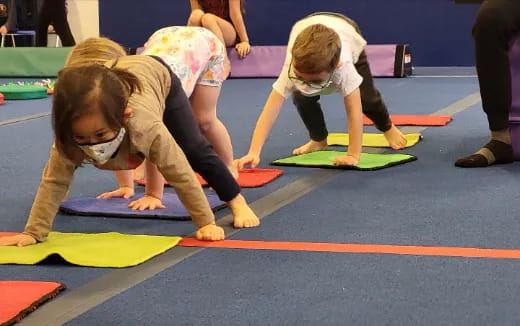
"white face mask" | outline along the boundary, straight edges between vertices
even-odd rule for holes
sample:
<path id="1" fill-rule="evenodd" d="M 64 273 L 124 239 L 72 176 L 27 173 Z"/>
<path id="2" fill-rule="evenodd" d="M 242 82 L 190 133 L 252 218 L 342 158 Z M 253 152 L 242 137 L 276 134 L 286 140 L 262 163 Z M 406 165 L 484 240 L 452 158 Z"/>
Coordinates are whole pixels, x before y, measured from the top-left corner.
<path id="1" fill-rule="evenodd" d="M 328 89 L 333 82 L 333 73 L 332 73 L 327 81 L 323 82 L 322 84 L 305 82 L 305 81 L 294 78 L 292 79 L 294 84 L 295 88 L 302 93 L 302 95 L 310 97 L 315 96 L 321 94 Z"/>
<path id="2" fill-rule="evenodd" d="M 92 144 L 78 145 L 81 150 L 90 158 L 92 162 L 96 164 L 101 165 L 105 164 L 113 155 L 118 149 L 124 138 L 126 131 L 124 128 L 121 128 L 118 134 L 111 140 L 102 143 Z"/>
<path id="3" fill-rule="evenodd" d="M 302 83 L 296 82 L 295 82 L 294 86 L 295 84 L 296 89 L 302 93 L 302 95 L 310 97 L 318 95 L 319 93 L 323 91 L 323 89 L 317 89 Z M 324 88 L 328 87 L 328 85 L 325 87 Z"/>

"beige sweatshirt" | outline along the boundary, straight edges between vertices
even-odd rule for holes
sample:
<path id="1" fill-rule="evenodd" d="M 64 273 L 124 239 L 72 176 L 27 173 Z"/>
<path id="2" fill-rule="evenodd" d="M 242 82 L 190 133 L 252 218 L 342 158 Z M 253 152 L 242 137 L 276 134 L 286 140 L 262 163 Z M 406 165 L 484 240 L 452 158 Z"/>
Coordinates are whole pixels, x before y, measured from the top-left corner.
<path id="1" fill-rule="evenodd" d="M 116 155 L 105 164 L 97 167 L 101 169 L 114 170 L 123 170 L 134 169 L 146 158 L 156 164 L 168 183 L 173 186 L 179 198 L 192 217 L 194 224 L 200 227 L 210 224 L 214 222 L 214 216 L 206 197 L 199 183 L 184 154 L 164 124 L 162 119 L 165 108 L 165 100 L 170 90 L 171 79 L 168 69 L 155 59 L 147 56 L 129 56 L 118 59 L 117 67 L 128 70 L 136 75 L 142 83 L 143 88 L 142 92 L 134 94 L 130 97 L 128 106 L 132 109 L 133 113 L 125 125 L 127 133 Z M 25 229 L 25 233 L 30 235 L 39 241 L 44 241 L 52 227 L 53 222 L 61 203 L 65 199 L 77 167 L 57 151 L 54 145 L 51 150 L 50 157 L 44 169 L 43 174 Z M 112 62 L 106 65 L 111 66 Z"/>

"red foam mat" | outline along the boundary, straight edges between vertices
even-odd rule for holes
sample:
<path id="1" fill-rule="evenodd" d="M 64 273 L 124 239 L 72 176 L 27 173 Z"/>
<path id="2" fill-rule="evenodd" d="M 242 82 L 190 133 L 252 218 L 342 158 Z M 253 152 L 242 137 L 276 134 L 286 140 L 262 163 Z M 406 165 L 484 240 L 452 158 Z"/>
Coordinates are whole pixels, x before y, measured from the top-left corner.
<path id="1" fill-rule="evenodd" d="M 0 326 L 12 325 L 20 321 L 28 314 L 35 310 L 45 302 L 52 299 L 60 292 L 66 288 L 63 284 L 55 282 L 35 281 L 0 281 Z"/>
<path id="2" fill-rule="evenodd" d="M 452 116 L 445 116 L 423 115 L 390 115 L 392 122 L 397 126 L 404 126 L 408 125 L 415 126 L 443 126 L 447 124 L 452 120 Z M 363 121 L 364 125 L 373 125 L 373 123 L 368 117 L 364 116 L 364 120 Z"/>
<path id="3" fill-rule="evenodd" d="M 238 184 L 242 187 L 247 188 L 260 187 L 271 182 L 283 174 L 283 170 L 279 169 L 272 169 L 254 168 L 249 169 L 244 169 L 239 172 Z M 207 182 L 199 175 L 197 174 L 199 181 L 204 186 L 208 186 Z M 146 185 L 146 179 L 136 181 L 140 185 Z M 167 185 L 166 181 L 164 185 Z"/>

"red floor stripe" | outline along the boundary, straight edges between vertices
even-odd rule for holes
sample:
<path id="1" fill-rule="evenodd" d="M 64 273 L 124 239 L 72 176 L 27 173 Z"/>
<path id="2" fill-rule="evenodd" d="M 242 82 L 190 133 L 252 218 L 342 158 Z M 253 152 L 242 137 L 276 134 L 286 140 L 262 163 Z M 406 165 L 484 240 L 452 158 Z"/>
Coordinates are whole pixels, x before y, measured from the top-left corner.
<path id="1" fill-rule="evenodd" d="M 200 241 L 193 238 L 183 238 L 178 245 L 188 247 L 206 247 L 217 248 L 250 249 L 285 250 L 292 251 L 327 252 L 358 253 L 385 254 L 432 256 L 485 258 L 520 259 L 520 250 L 512 249 L 491 249 L 475 248 L 453 247 L 441 247 L 419 246 L 364 244 L 330 243 L 302 242 L 257 241 L 231 240 L 225 240 L 212 242 L 206 241 Z"/>

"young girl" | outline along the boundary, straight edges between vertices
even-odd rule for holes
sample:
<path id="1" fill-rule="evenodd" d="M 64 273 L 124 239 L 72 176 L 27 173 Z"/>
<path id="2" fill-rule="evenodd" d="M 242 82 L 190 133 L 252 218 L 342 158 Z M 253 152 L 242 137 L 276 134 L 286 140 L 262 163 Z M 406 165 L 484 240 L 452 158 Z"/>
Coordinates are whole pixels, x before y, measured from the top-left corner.
<path id="1" fill-rule="evenodd" d="M 187 24 L 189 26 L 201 26 L 211 30 L 226 47 L 235 45 L 235 48 L 240 57 L 245 57 L 250 51 L 250 45 L 243 17 L 244 12 L 244 0 L 190 0 L 191 9 L 192 11 Z"/>
<path id="2" fill-rule="evenodd" d="M 240 193 L 240 188 L 228 167 L 233 165 L 231 143 L 225 127 L 216 118 L 216 103 L 222 81 L 227 76 L 222 63 L 222 55 L 215 55 L 215 49 L 224 48 L 211 32 L 199 27 L 170 28 L 183 33 L 174 33 L 173 36 L 178 37 L 182 34 L 193 35 L 193 38 L 183 38 L 185 46 L 191 45 L 195 39 L 199 45 L 189 51 L 180 51 L 187 56 L 181 58 L 184 64 L 186 58 L 191 58 L 190 66 L 180 63 L 176 65 L 174 61 L 166 63 L 167 57 L 161 58 L 153 56 L 154 60 L 161 63 L 162 68 L 166 69 L 171 75 L 172 90 L 166 100 L 157 97 L 157 91 L 153 88 L 149 90 L 149 97 L 165 106 L 164 122 L 174 138 L 186 155 L 193 169 L 201 175 L 216 192 L 220 199 L 228 204 L 234 217 L 234 227 L 254 227 L 260 223 L 256 215 L 249 207 L 245 199 Z M 67 63 L 71 66 L 94 62 L 104 63 L 109 59 L 116 59 L 120 63 L 131 61 L 133 65 L 139 65 L 140 60 L 134 57 L 146 57 L 148 61 L 150 56 L 126 56 L 120 45 L 105 38 L 89 39 L 75 47 Z M 130 207 L 141 210 L 165 207 L 161 201 L 164 188 L 163 177 L 151 161 L 146 160 L 148 185 L 146 185 L 145 196 L 130 203 Z M 134 183 L 131 171 L 117 171 L 116 175 L 120 187 L 114 191 L 102 194 L 98 198 L 120 197 L 129 198 L 134 195 Z M 218 149 L 220 143 L 224 143 L 230 163 L 225 164 L 213 150 L 201 131 L 200 127 L 212 131 L 216 128 L 207 128 L 207 125 L 217 125 L 213 143 Z M 198 125 L 186 95 L 187 89 L 194 90 L 192 97 L 196 114 L 202 123 Z M 178 48 L 181 44 L 173 42 L 165 44 L 167 51 Z M 155 34 L 159 39 L 168 39 L 163 32 L 170 29 L 164 29 Z M 200 74 L 200 78 L 192 78 L 194 73 Z M 155 85 L 155 87 L 168 87 L 169 85 Z M 193 67 L 201 69 L 193 72 Z M 213 38 L 213 43 L 209 41 Z"/>
<path id="3" fill-rule="evenodd" d="M 178 92 L 178 84 L 173 83 L 171 89 L 165 86 L 170 84 L 170 75 L 165 67 L 155 59 L 148 57 L 140 57 L 127 60 L 116 67 L 95 64 L 66 68 L 59 73 L 54 92 L 52 118 L 55 140 L 32 208 L 23 234 L 0 239 L 0 245 L 14 245 L 23 246 L 45 240 L 60 204 L 66 196 L 76 168 L 86 160 L 98 168 L 111 170 L 130 169 L 147 158 L 156 164 L 167 179 L 175 188 L 180 198 L 198 227 L 197 238 L 207 240 L 219 240 L 224 238 L 223 230 L 215 225 L 214 216 L 203 192 L 185 156 L 168 131 L 166 122 L 162 120 L 164 109 L 163 103 L 169 92 Z"/>
<path id="4" fill-rule="evenodd" d="M 230 137 L 225 126 L 218 118 L 216 112 L 217 103 L 223 81 L 228 77 L 230 66 L 226 58 L 225 47 L 213 33 L 203 27 L 194 27 L 174 26 L 164 28 L 155 32 L 145 44 L 142 55 L 151 55 L 160 57 L 171 69 L 181 81 L 184 90 L 189 99 L 198 124 L 204 135 L 213 146 L 216 152 L 234 176 L 238 178 L 238 173 L 233 163 L 233 152 Z"/>

